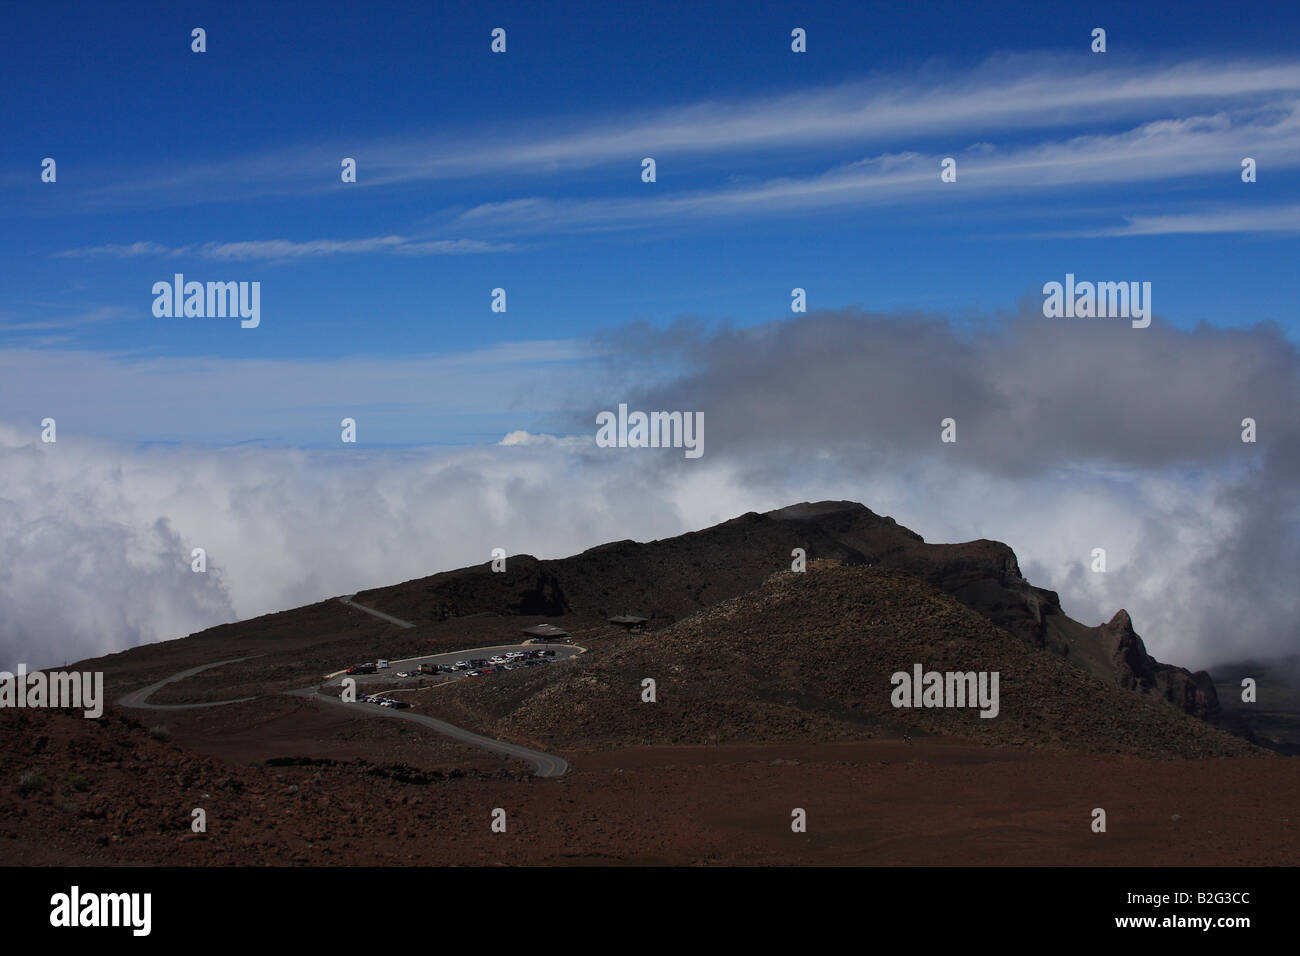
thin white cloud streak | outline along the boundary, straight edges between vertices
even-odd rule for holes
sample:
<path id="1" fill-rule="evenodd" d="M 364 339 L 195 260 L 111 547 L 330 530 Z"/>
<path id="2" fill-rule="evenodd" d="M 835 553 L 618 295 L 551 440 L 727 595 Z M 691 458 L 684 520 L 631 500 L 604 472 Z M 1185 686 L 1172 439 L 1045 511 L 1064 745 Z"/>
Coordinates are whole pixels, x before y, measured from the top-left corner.
<path id="1" fill-rule="evenodd" d="M 385 253 L 408 256 L 472 254 L 508 251 L 514 247 L 508 243 L 495 243 L 469 239 L 416 239 L 399 235 L 356 239 L 287 240 L 283 239 L 207 243 L 170 248 L 154 242 L 144 241 L 127 244 L 108 244 L 59 251 L 53 255 L 60 258 L 106 257 L 113 258 L 172 257 L 194 256 L 215 261 L 283 261 L 336 256 Z"/>
<path id="2" fill-rule="evenodd" d="M 131 318 L 131 312 L 123 307 L 113 306 L 103 306 L 72 315 L 40 320 L 14 320 L 0 313 L 0 333 L 55 330 L 80 327 Z"/>
<path id="3" fill-rule="evenodd" d="M 1103 237 L 1156 235 L 1237 233 L 1300 233 L 1300 205 L 1293 204 L 1273 207 L 1257 207 L 1246 209 L 1216 209 L 1189 213 L 1127 217 L 1125 226 L 1065 234 L 1080 236 Z"/>
<path id="4" fill-rule="evenodd" d="M 972 69 L 941 70 L 931 68 L 778 95 L 703 101 L 627 117 L 552 118 L 521 131 L 517 126 L 482 136 L 463 130 L 439 136 L 405 135 L 350 147 L 345 154 L 358 158 L 360 174 L 356 185 L 343 187 L 336 181 L 340 152 L 319 145 L 280 148 L 263 154 L 132 176 L 91 193 L 89 202 L 141 201 L 142 196 L 177 205 L 240 196 L 311 194 L 339 188 L 370 188 L 425 181 L 476 178 L 512 170 L 557 174 L 617 163 L 638 164 L 642 157 L 725 157 L 762 150 L 838 149 L 850 144 L 882 143 L 904 137 L 920 140 L 1055 128 L 1086 123 L 1147 121 L 1175 110 L 1261 105 L 1300 90 L 1300 63 L 1286 60 L 1265 63 L 1201 61 L 1096 69 L 1095 58 L 1038 55 L 998 56 Z"/>
<path id="5" fill-rule="evenodd" d="M 52 255 L 58 258 L 101 257 L 125 259 L 149 256 L 178 255 L 183 250 L 174 250 L 160 244 L 149 241 L 137 241 L 130 243 L 114 243 L 59 251 Z"/>
<path id="6" fill-rule="evenodd" d="M 739 187 L 644 199 L 554 200 L 537 197 L 483 204 L 461 213 L 458 222 L 465 227 L 491 227 L 511 231 L 595 228 L 626 228 L 668 221 L 711 221 L 719 218 L 801 213 L 819 209 L 859 205 L 944 204 L 1077 185 L 1107 186 L 1177 180 L 1197 175 L 1237 176 L 1241 157 L 1248 154 L 1273 171 L 1300 167 L 1300 99 L 1283 112 L 1245 118 L 1219 114 L 1150 123 L 1122 133 L 1086 136 L 1002 150 L 984 143 L 965 151 L 924 155 L 916 152 L 880 155 L 837 167 L 819 175 L 768 180 Z M 957 182 L 940 182 L 940 161 L 948 154 L 957 159 Z M 1242 229 L 1251 229 L 1250 217 L 1242 217 Z"/>

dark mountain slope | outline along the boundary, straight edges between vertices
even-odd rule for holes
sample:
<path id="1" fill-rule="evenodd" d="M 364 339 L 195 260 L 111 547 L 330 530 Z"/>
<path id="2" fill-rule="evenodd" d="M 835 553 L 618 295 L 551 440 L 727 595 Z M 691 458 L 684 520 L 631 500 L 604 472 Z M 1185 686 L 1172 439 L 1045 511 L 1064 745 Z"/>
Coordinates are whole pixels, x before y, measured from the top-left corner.
<path id="1" fill-rule="evenodd" d="M 651 627 L 663 627 L 719 602 L 754 590 L 775 571 L 790 569 L 792 549 L 803 548 L 808 559 L 833 559 L 848 565 L 870 565 L 901 569 L 916 575 L 1030 645 L 1066 658 L 1089 674 L 1127 689 L 1163 699 L 1193 716 L 1217 720 L 1220 710 L 1210 676 L 1155 661 L 1147 652 L 1124 610 L 1100 627 L 1088 627 L 1064 615 L 1057 593 L 1031 585 L 1021 574 L 1015 554 L 1006 544 L 983 539 L 959 544 L 928 544 L 918 535 L 856 502 L 802 503 L 763 514 L 749 513 L 703 530 L 643 544 L 627 540 L 602 545 L 567 558 L 543 561 L 527 555 L 509 557 L 505 573 L 493 573 L 487 563 L 360 593 L 359 602 L 411 620 L 438 620 L 477 613 L 608 616 L 629 612 L 651 618 Z"/>
<path id="2" fill-rule="evenodd" d="M 435 713 L 501 734 L 564 750 L 683 744 L 715 744 L 815 739 L 821 741 L 936 735 L 973 738 L 997 746 L 1019 746 L 1151 757 L 1220 757 L 1259 754 L 1251 744 L 1165 705 L 1084 673 L 1058 657 L 1033 648 L 910 573 L 816 561 L 805 573 L 779 572 L 751 593 L 719 603 L 658 632 L 626 635 L 621 641 L 560 665 L 557 673 L 519 672 L 488 680 L 467 680 L 424 693 L 422 704 Z M 971 707 L 895 708 L 891 700 L 894 672 L 912 673 L 915 663 L 928 671 L 999 672 L 998 708 L 990 718 Z M 656 681 L 656 701 L 642 701 L 643 679 Z"/>

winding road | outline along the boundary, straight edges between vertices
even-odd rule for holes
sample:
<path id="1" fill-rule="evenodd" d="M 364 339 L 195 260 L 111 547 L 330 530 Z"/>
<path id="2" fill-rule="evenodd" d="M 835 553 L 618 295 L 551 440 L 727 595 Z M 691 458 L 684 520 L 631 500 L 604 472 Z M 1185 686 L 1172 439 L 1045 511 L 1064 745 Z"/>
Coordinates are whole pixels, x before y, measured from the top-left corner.
<path id="1" fill-rule="evenodd" d="M 186 704 L 166 704 L 162 705 L 146 703 L 148 698 L 167 684 L 184 679 L 210 669 L 247 660 L 259 655 L 219 661 L 191 668 L 123 696 L 116 702 L 120 706 L 134 708 L 160 710 L 180 710 L 213 707 L 248 701 L 256 698 L 250 697 L 211 702 Z"/>
<path id="2" fill-rule="evenodd" d="M 413 721 L 433 729 L 444 736 L 505 756 L 522 760 L 533 765 L 536 777 L 557 777 L 563 775 L 568 767 L 567 761 L 560 757 L 480 735 L 435 718 L 406 711 L 363 702 L 346 703 L 336 697 L 321 693 L 315 688 L 305 688 L 287 692 L 291 695 L 319 701 L 376 716 L 384 716 Z"/>
<path id="3" fill-rule="evenodd" d="M 436 718 L 360 701 L 347 703 L 332 695 L 321 693 L 318 687 L 307 687 L 284 692 L 289 695 L 342 707 L 371 716 L 404 719 L 424 725 L 447 737 L 504 756 L 524 761 L 532 765 L 537 777 L 559 777 L 567 771 L 568 765 L 564 758 L 474 733 Z M 240 657 L 193 667 L 123 696 L 116 703 L 123 707 L 158 710 L 181 710 L 213 707 L 253 700 L 253 697 L 192 704 L 149 704 L 148 698 L 166 685 L 214 668 L 247 660 L 252 657 Z M 443 658 L 452 659 L 481 651 L 485 653 L 521 648 L 525 645 L 507 645 L 500 647 L 477 649 L 440 654 L 410 661 L 438 661 Z M 412 628 L 413 624 L 354 603 L 349 596 L 339 600 L 345 604 L 405 628 Z M 556 649 L 568 656 L 584 652 L 585 648 L 564 647 Z M 381 679 L 387 675 L 372 675 L 369 680 Z"/>

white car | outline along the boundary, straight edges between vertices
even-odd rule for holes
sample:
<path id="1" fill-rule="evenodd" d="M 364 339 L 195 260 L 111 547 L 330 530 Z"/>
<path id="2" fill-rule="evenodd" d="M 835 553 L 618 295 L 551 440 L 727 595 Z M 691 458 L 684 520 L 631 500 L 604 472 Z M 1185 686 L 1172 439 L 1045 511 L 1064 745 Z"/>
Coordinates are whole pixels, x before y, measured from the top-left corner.
<path id="1" fill-rule="evenodd" d="M 470 665 L 468 661 L 461 660 L 454 663 L 453 667 L 459 669 L 464 668 L 468 668 Z"/>
<path id="2" fill-rule="evenodd" d="M 397 672 L 395 676 L 398 678 L 408 678 L 412 676 L 411 672 L 407 672 Z"/>
<path id="3" fill-rule="evenodd" d="M 489 663 L 496 664 L 501 664 L 505 663 L 505 658 L 500 656 L 494 656 L 489 659 Z"/>

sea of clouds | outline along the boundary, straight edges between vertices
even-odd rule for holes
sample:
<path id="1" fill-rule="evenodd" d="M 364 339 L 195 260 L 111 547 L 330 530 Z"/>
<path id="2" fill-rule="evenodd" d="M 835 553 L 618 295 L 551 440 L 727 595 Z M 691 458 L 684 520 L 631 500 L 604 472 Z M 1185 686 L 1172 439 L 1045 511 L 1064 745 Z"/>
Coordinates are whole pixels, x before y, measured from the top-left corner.
<path id="1" fill-rule="evenodd" d="M 34 422 L 0 421 L 0 668 L 61 664 L 491 558 L 492 548 L 555 558 L 615 539 L 653 540 L 804 500 L 854 499 L 937 542 L 990 537 L 1012 545 L 1029 580 L 1060 592 L 1067 614 L 1097 624 L 1124 606 L 1156 657 L 1195 668 L 1244 657 L 1293 653 L 1297 643 L 1300 500 L 1296 351 L 1277 327 L 1180 330 L 1159 321 L 1148 330 L 1046 327 L 1030 310 L 976 330 L 933 317 L 845 310 L 745 329 L 628 328 L 600 344 L 601 354 L 637 357 L 580 387 L 592 411 L 574 415 L 560 437 L 519 430 L 493 444 L 452 447 L 283 447 L 189 443 L 159 445 L 95 438 L 61 427 L 57 443 L 43 445 Z M 705 455 L 692 461 L 673 449 L 597 449 L 593 414 L 621 401 L 643 409 L 702 410 L 708 423 Z M 1257 418 L 1260 442 L 1242 444 L 1240 419 Z M 956 418 L 958 442 L 940 443 L 940 420 Z M 191 549 L 206 549 L 207 573 L 191 572 Z M 1107 573 L 1090 570 L 1095 547 L 1107 549 Z"/>

